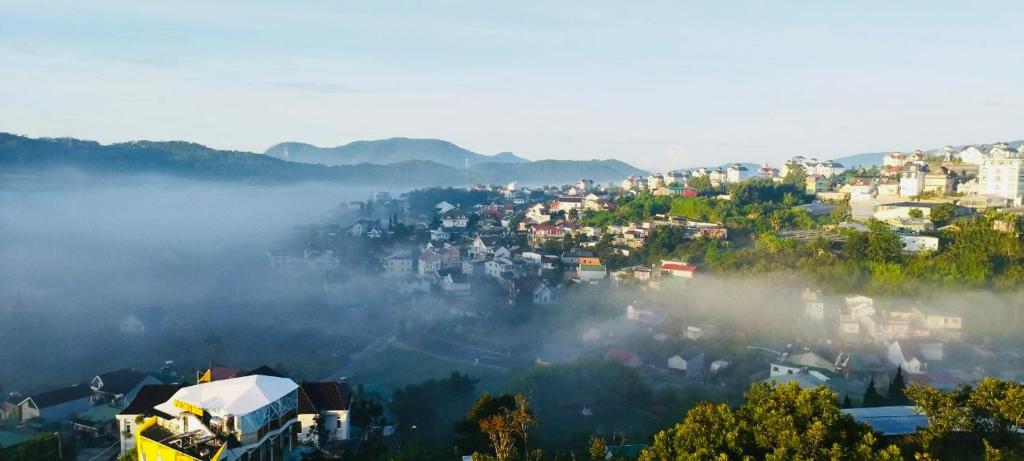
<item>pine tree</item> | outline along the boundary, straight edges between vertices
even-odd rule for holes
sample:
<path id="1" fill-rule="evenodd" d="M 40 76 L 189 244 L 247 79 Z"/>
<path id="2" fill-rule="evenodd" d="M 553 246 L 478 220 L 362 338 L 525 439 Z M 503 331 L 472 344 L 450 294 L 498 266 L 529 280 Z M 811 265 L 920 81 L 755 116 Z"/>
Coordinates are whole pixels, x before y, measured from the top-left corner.
<path id="1" fill-rule="evenodd" d="M 849 396 L 849 394 L 845 395 L 843 400 L 841 404 L 841 408 L 845 409 L 852 408 L 853 406 L 852 401 Z"/>
<path id="2" fill-rule="evenodd" d="M 877 390 L 874 378 L 872 377 L 864 394 L 862 401 L 862 407 L 875 407 L 885 405 L 885 399 Z"/>
<path id="3" fill-rule="evenodd" d="M 905 394 L 906 384 L 902 374 L 902 367 L 898 366 L 896 373 L 890 383 L 887 392 L 887 399 L 889 403 L 893 405 L 905 405 L 910 403 L 910 401 Z"/>

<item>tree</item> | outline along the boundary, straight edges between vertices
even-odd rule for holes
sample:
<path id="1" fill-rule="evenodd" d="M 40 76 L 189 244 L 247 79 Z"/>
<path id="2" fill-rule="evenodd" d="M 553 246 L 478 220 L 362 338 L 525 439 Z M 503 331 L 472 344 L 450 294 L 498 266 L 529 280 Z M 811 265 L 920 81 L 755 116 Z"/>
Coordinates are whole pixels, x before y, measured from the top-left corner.
<path id="1" fill-rule="evenodd" d="M 522 394 L 510 395 L 506 394 L 496 397 L 484 394 L 477 401 L 469 411 L 460 426 L 463 433 L 470 429 L 470 425 L 475 421 L 478 427 L 477 431 L 485 436 L 498 461 L 505 461 L 511 459 L 517 451 L 516 443 L 521 441 L 523 453 L 529 455 L 528 438 L 529 432 L 535 423 L 535 418 L 527 400 Z M 459 448 L 463 450 L 469 447 L 463 446 Z"/>
<path id="2" fill-rule="evenodd" d="M 606 459 L 607 449 L 607 444 L 603 438 L 594 436 L 596 437 L 591 437 L 588 452 L 589 450 L 590 461 L 603 461 Z"/>
<path id="3" fill-rule="evenodd" d="M 911 403 L 905 394 L 906 384 L 902 372 L 902 366 L 898 366 L 895 374 L 889 384 L 886 397 L 889 405 L 906 405 Z"/>
<path id="4" fill-rule="evenodd" d="M 491 416 L 500 414 L 504 410 L 515 408 L 515 399 L 513 395 L 506 394 L 495 396 L 485 393 L 480 395 L 467 412 L 463 419 L 455 424 L 456 444 L 459 450 L 465 452 L 478 452 L 486 449 L 490 443 L 489 438 L 481 431 L 481 423 Z"/>
<path id="5" fill-rule="evenodd" d="M 483 419 L 480 423 L 480 430 L 487 436 L 494 451 L 497 461 L 509 461 L 516 452 L 515 441 L 515 429 L 508 412 L 501 412 L 501 413 L 489 416 Z"/>
<path id="6" fill-rule="evenodd" d="M 418 435 L 425 440 L 436 443 L 446 443 L 450 441 L 452 425 L 448 424 L 457 421 L 465 412 L 472 402 L 477 380 L 465 374 L 454 372 L 444 379 L 432 379 L 416 384 L 410 384 L 398 389 L 394 392 L 389 406 L 401 428 L 418 427 Z M 444 424 L 426 424 L 429 422 L 441 422 Z"/>
<path id="7" fill-rule="evenodd" d="M 44 433 L 26 441 L 15 448 L 11 460 L 18 461 L 52 460 L 71 459 L 75 459 L 70 444 L 62 444 L 57 435 L 52 433 Z"/>
<path id="8" fill-rule="evenodd" d="M 523 454 L 530 454 L 528 445 L 529 433 L 533 426 L 536 424 L 535 417 L 526 398 L 523 394 L 515 394 L 515 409 L 509 412 L 510 421 L 514 432 L 523 442 Z"/>
<path id="9" fill-rule="evenodd" d="M 756 382 L 746 393 L 745 402 L 734 411 L 725 404 L 702 403 L 688 412 L 684 420 L 673 428 L 658 433 L 650 446 L 641 453 L 640 461 L 667 461 L 733 459 L 807 459 L 900 460 L 900 451 L 896 446 L 880 447 L 870 427 L 854 421 L 852 417 L 840 411 L 836 403 L 836 394 L 826 388 L 802 389 L 794 383 L 782 386 Z"/>
<path id="10" fill-rule="evenodd" d="M 877 390 L 874 378 L 872 376 L 862 399 L 862 407 L 874 407 L 886 405 L 885 399 Z"/>
<path id="11" fill-rule="evenodd" d="M 783 179 L 783 183 L 794 185 L 802 190 L 805 187 L 807 174 L 806 169 L 802 164 L 794 164 L 789 166 L 787 173 Z"/>
<path id="12" fill-rule="evenodd" d="M 383 408 L 377 399 L 364 392 L 362 385 L 359 385 L 350 412 L 351 422 L 353 426 L 365 428 L 382 424 Z"/>
<path id="13" fill-rule="evenodd" d="M 708 174 L 703 176 L 696 176 L 689 178 L 687 182 L 687 186 L 691 188 L 696 190 L 701 193 L 706 193 L 715 190 Z"/>
<path id="14" fill-rule="evenodd" d="M 942 225 L 951 221 L 955 216 L 957 212 L 957 206 L 951 203 L 941 203 L 932 208 L 928 218 L 937 225 Z"/>

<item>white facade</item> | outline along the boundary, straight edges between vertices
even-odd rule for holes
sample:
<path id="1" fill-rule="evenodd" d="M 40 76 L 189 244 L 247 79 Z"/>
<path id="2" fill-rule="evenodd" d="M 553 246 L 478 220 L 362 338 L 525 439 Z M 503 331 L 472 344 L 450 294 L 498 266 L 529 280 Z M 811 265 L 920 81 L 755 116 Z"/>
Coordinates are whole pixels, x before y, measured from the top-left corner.
<path id="1" fill-rule="evenodd" d="M 738 164 L 732 164 L 726 171 L 726 182 L 731 183 L 738 183 L 750 178 L 753 176 L 750 170 L 745 166 Z"/>
<path id="2" fill-rule="evenodd" d="M 907 164 L 903 169 L 900 174 L 899 192 L 901 197 L 917 197 L 922 193 L 924 186 L 927 167 L 923 165 L 913 164 Z"/>
<path id="3" fill-rule="evenodd" d="M 962 150 L 957 154 L 957 158 L 963 163 L 967 164 L 980 165 L 982 161 L 986 158 L 986 154 L 981 149 L 976 146 L 968 146 Z"/>
<path id="4" fill-rule="evenodd" d="M 400 276 L 412 273 L 413 269 L 413 260 L 410 254 L 403 254 L 401 255 L 393 255 L 385 260 L 384 264 L 385 274 L 388 276 Z"/>
<path id="5" fill-rule="evenodd" d="M 1008 150 L 999 155 L 982 160 L 979 168 L 978 181 L 978 194 L 995 197 L 1006 200 L 1016 206 L 1022 205 L 1024 194 L 1024 167 L 1019 153 Z"/>
<path id="6" fill-rule="evenodd" d="M 904 251 L 908 252 L 937 251 L 939 247 L 939 237 L 920 235 L 900 235 L 899 237 L 904 248 Z"/>

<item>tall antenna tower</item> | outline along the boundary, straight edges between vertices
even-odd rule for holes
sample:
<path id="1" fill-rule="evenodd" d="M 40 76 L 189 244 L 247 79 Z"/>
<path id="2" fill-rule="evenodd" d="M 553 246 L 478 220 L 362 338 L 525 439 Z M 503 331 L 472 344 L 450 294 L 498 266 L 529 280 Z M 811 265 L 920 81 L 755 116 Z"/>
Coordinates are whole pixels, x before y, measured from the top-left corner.
<path id="1" fill-rule="evenodd" d="M 465 182 L 467 187 L 469 187 L 469 162 L 468 158 L 464 158 L 464 168 Z"/>
<path id="2" fill-rule="evenodd" d="M 286 144 L 284 147 L 283 158 L 286 160 L 290 160 L 290 156 L 288 147 Z"/>

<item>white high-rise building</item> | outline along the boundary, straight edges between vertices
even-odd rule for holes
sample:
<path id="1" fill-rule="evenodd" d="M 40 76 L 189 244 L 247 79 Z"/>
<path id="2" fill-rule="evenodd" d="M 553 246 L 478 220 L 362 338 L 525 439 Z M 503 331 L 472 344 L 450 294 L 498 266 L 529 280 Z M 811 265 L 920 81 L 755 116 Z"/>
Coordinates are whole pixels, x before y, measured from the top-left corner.
<path id="1" fill-rule="evenodd" d="M 748 168 L 738 163 L 737 163 L 730 166 L 726 171 L 726 182 L 731 183 L 738 183 L 743 181 L 752 177 Z"/>
<path id="2" fill-rule="evenodd" d="M 926 175 L 928 170 L 926 165 L 918 163 L 906 163 L 902 169 L 900 174 L 899 191 L 901 197 L 917 197 L 922 193 Z"/>
<path id="3" fill-rule="evenodd" d="M 978 178 L 979 182 L 978 189 L 978 194 L 988 196 L 996 197 L 1004 199 L 1016 206 L 1021 206 L 1024 201 L 1024 166 L 1022 162 L 1021 153 L 1010 148 L 1002 148 L 1000 149 L 993 149 L 990 156 L 983 159 L 980 164 Z"/>

